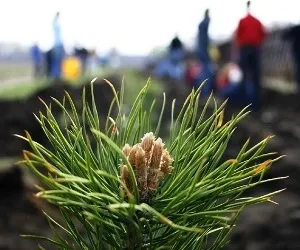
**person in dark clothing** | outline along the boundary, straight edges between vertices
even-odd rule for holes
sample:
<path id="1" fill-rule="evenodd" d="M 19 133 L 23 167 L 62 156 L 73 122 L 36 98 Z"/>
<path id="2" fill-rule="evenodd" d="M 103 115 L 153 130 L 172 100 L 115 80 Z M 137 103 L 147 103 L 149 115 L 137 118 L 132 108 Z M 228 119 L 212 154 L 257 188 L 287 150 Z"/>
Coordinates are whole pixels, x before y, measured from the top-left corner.
<path id="1" fill-rule="evenodd" d="M 261 77 L 261 68 L 260 64 L 261 50 L 261 46 L 265 38 L 266 34 L 263 26 L 261 22 L 255 17 L 250 13 L 250 0 L 247 3 L 247 13 L 246 17 L 242 18 L 239 23 L 236 33 L 236 44 L 239 50 L 239 62 L 241 69 L 243 73 L 243 86 L 245 90 L 247 97 L 252 104 L 253 110 L 258 110 L 260 103 Z"/>
<path id="2" fill-rule="evenodd" d="M 172 39 L 172 40 L 170 44 L 170 48 L 171 52 L 172 50 L 183 49 L 183 45 L 181 41 L 177 35 Z"/>
<path id="3" fill-rule="evenodd" d="M 183 58 L 184 51 L 184 47 L 183 44 L 177 35 L 172 39 L 172 40 L 169 46 L 169 52 L 170 58 L 172 62 L 172 63 L 176 64 L 180 62 Z"/>
<path id="4" fill-rule="evenodd" d="M 210 22 L 209 10 L 207 9 L 206 9 L 204 14 L 204 18 L 203 19 L 199 25 L 198 30 L 198 51 L 200 59 L 202 63 L 206 64 L 210 63 L 209 46 L 209 34 L 208 34 Z"/>
<path id="5" fill-rule="evenodd" d="M 45 54 L 45 71 L 46 71 L 45 73 L 48 78 L 51 76 L 52 60 L 52 49 L 48 50 Z"/>
<path id="6" fill-rule="evenodd" d="M 43 74 L 43 54 L 38 44 L 34 44 L 31 48 L 31 56 L 33 61 L 34 69 L 34 77 L 37 78 L 41 77 Z"/>
<path id="7" fill-rule="evenodd" d="M 85 48 L 80 48 L 76 47 L 74 51 L 75 56 L 79 58 L 81 62 L 82 68 L 82 74 L 84 75 L 86 73 L 87 67 L 87 62 L 89 55 L 89 51 Z"/>
<path id="8" fill-rule="evenodd" d="M 59 79 L 61 76 L 61 69 L 63 60 L 65 55 L 65 51 L 61 34 L 60 15 L 58 11 L 55 15 L 53 22 L 54 45 L 51 52 L 52 59 L 51 60 L 51 71 L 50 73 L 52 78 Z"/>
<path id="9" fill-rule="evenodd" d="M 295 77 L 298 84 L 299 86 L 300 84 L 300 24 L 294 26 L 289 29 L 283 34 L 283 38 L 291 42 L 291 48 L 295 66 Z"/>
<path id="10" fill-rule="evenodd" d="M 214 88 L 214 66 L 210 56 L 210 41 L 209 34 L 210 18 L 209 9 L 205 9 L 204 16 L 198 27 L 197 40 L 197 49 L 196 51 L 198 59 L 201 65 L 201 72 L 198 77 L 197 81 L 199 86 L 203 81 L 206 81 L 206 83 L 203 87 L 202 92 L 201 92 L 203 96 L 208 96 Z"/>
<path id="11" fill-rule="evenodd" d="M 61 77 L 61 69 L 63 60 L 65 56 L 65 50 L 63 44 L 59 44 L 61 45 L 56 45 L 52 48 L 51 53 L 51 70 L 50 74 L 52 78 L 56 79 L 60 79 Z"/>

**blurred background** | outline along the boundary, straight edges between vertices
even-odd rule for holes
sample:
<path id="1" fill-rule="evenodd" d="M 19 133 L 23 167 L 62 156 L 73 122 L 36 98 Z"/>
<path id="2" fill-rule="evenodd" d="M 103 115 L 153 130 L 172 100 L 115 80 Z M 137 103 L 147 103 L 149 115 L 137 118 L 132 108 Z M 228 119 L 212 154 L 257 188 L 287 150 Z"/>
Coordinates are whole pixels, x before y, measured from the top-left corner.
<path id="1" fill-rule="evenodd" d="M 101 79 L 106 78 L 118 87 L 125 76 L 125 103 L 130 107 L 134 97 L 150 76 L 153 82 L 150 89 L 150 97 L 160 99 L 165 91 L 169 100 L 166 109 L 171 109 L 170 104 L 174 97 L 181 104 L 192 87 L 198 87 L 205 80 L 200 106 L 204 103 L 210 92 L 214 91 L 218 102 L 229 97 L 227 112 L 228 118 L 250 102 L 252 113 L 242 122 L 233 139 L 224 158 L 234 157 L 249 135 L 254 143 L 270 135 L 276 135 L 267 149 L 287 156 L 272 167 L 267 177 L 291 176 L 289 178 L 256 188 L 249 195 L 258 195 L 284 188 L 288 189 L 275 197 L 279 205 L 271 203 L 247 208 L 238 222 L 227 248 L 237 250 L 300 249 L 300 165 L 299 145 L 300 139 L 299 96 L 300 72 L 300 0 L 254 0 L 250 2 L 239 0 L 184 0 L 145 1 L 141 0 L 107 1 L 87 0 L 83 1 L 55 0 L 50 1 L 28 0 L 12 0 L 1 3 L 0 12 L 0 180 L 0 250 L 29 250 L 37 248 L 38 242 L 21 238 L 20 234 L 52 235 L 41 209 L 59 217 L 59 213 L 52 207 L 34 197 L 34 185 L 40 182 L 25 169 L 16 164 L 27 145 L 12 134 L 23 134 L 26 128 L 39 143 L 48 144 L 33 115 L 42 109 L 38 96 L 50 103 L 50 96 L 61 99 L 66 89 L 75 100 L 76 105 L 80 108 L 82 87 L 89 83 L 94 77 L 98 77 L 95 93 L 100 110 L 100 117 L 105 118 L 113 95 Z M 166 117 L 163 122 L 164 129 L 169 127 L 169 121 Z M 53 114 L 60 116 L 59 110 L 54 107 Z"/>

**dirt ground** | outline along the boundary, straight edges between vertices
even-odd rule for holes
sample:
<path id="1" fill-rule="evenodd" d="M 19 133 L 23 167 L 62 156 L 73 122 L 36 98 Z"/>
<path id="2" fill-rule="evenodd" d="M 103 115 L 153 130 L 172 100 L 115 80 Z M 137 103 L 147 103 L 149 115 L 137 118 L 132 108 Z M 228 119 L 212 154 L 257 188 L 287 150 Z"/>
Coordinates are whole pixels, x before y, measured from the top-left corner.
<path id="1" fill-rule="evenodd" d="M 250 135 L 254 143 L 270 135 L 277 135 L 270 144 L 269 149 L 288 156 L 273 166 L 267 177 L 290 176 L 289 178 L 278 182 L 273 182 L 269 185 L 254 189 L 250 195 L 255 195 L 284 188 L 288 189 L 275 198 L 279 205 L 269 204 L 259 205 L 245 210 L 237 224 L 227 249 L 238 250 L 286 250 L 300 249 L 299 227 L 300 217 L 300 168 L 299 164 L 300 160 L 299 148 L 300 138 L 300 117 L 298 117 L 298 111 L 300 107 L 300 100 L 298 95 L 284 95 L 268 90 L 263 93 L 263 110 L 258 114 L 254 114 L 242 121 L 228 149 L 227 156 L 234 156 L 239 148 Z M 45 205 L 35 200 L 32 195 L 33 190 L 24 185 L 23 172 L 16 166 L 0 172 L 0 250 L 27 250 L 36 249 L 37 241 L 22 239 L 19 234 L 29 234 L 50 235 L 48 225 L 41 211 Z M 38 125 L 33 119 L 32 112 L 37 112 L 41 107 L 38 96 L 49 102 L 49 95 L 61 99 L 65 87 L 77 101 L 81 102 L 81 90 L 65 86 L 61 83 L 55 83 L 53 87 L 40 92 L 25 101 L 11 102 L 0 102 L 0 108 L 3 112 L 0 118 L 0 157 L 19 157 L 26 144 L 10 135 L 15 133 L 22 134 L 25 129 L 29 130 L 34 138 L 42 142 L 47 141 Z M 105 115 L 112 97 L 105 84 L 97 84 L 95 91 L 101 110 L 106 111 L 101 115 Z M 177 97 L 180 104 L 187 91 L 176 87 L 167 87 L 167 97 Z M 107 78 L 113 82 L 120 82 L 118 76 Z M 229 108 L 227 114 L 228 116 L 236 110 Z M 54 114 L 59 111 L 53 109 Z"/>
<path id="2" fill-rule="evenodd" d="M 32 186 L 36 181 L 22 169 L 17 166 L 11 166 L 11 161 L 4 160 L 0 166 L 0 250 L 28 250 L 37 249 L 37 241 L 30 239 L 25 239 L 20 237 L 21 234 L 28 235 L 41 235 L 46 236 L 52 235 L 47 222 L 41 211 L 51 209 L 46 204 L 36 199 L 33 194 L 35 191 Z M 47 139 L 32 114 L 44 109 L 38 97 L 42 98 L 48 105 L 51 101 L 51 96 L 61 101 L 65 90 L 71 95 L 77 108 L 80 109 L 82 100 L 82 87 L 76 88 L 65 84 L 65 82 L 57 81 L 52 84 L 53 87 L 42 90 L 25 100 L 19 101 L 0 101 L 0 109 L 3 111 L 0 119 L 0 159 L 20 158 L 22 154 L 22 150 L 27 148 L 27 144 L 18 138 L 11 135 L 16 134 L 24 135 L 24 130 L 28 130 L 34 139 L 40 143 L 47 144 Z M 96 98 L 96 104 L 98 108 L 100 116 L 106 117 L 113 95 L 109 86 L 102 81 L 97 81 L 94 87 L 94 91 Z M 113 75 L 106 78 L 112 82 L 120 83 L 121 79 L 118 75 Z M 55 105 L 51 105 L 54 116 L 58 116 L 60 111 Z M 90 89 L 87 82 L 86 89 L 86 100 L 90 100 Z"/>

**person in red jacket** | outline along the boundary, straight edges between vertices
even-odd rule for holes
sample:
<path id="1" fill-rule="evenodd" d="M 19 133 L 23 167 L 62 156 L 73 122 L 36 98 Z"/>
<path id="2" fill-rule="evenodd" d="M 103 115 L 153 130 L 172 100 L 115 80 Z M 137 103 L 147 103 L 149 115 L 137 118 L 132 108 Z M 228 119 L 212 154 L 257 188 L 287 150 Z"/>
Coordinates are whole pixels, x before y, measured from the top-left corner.
<path id="1" fill-rule="evenodd" d="M 243 83 L 248 90 L 250 89 L 250 97 L 248 93 L 249 98 L 252 103 L 254 109 L 257 109 L 259 106 L 259 101 L 261 85 L 261 68 L 260 64 L 261 50 L 261 46 L 266 36 L 265 30 L 261 22 L 255 17 L 250 13 L 250 7 L 251 3 L 249 0 L 247 3 L 247 15 L 240 20 L 236 33 L 235 42 L 238 48 L 239 52 L 239 62 L 241 69 L 243 72 Z M 249 91 L 246 92 L 249 93 Z"/>

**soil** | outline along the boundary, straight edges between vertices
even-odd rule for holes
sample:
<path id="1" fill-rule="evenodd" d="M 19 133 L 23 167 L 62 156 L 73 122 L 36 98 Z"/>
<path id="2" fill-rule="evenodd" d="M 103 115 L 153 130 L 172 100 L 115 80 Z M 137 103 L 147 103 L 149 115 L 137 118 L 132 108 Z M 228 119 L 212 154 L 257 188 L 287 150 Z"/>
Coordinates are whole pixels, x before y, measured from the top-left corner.
<path id="1" fill-rule="evenodd" d="M 46 143 L 46 138 L 38 123 L 34 118 L 33 113 L 37 114 L 40 110 L 44 111 L 45 109 L 39 98 L 43 100 L 48 106 L 50 102 L 52 103 L 51 108 L 52 112 L 55 117 L 59 116 L 60 109 L 57 105 L 53 104 L 52 97 L 62 101 L 65 91 L 69 93 L 75 103 L 77 109 L 81 109 L 82 97 L 82 87 L 76 87 L 69 85 L 62 81 L 54 81 L 51 87 L 42 90 L 25 100 L 12 102 L 10 101 L 0 101 L 0 109 L 3 111 L 0 120 L 0 149 L 1 147 L 0 157 L 15 156 L 21 154 L 23 149 L 28 145 L 23 141 L 13 136 L 13 134 L 17 134 L 24 135 L 24 130 L 28 130 L 34 139 L 41 143 Z M 108 84 L 107 84 L 102 80 L 96 80 L 94 87 L 94 91 L 96 99 L 96 103 L 100 116 L 106 116 L 113 96 L 113 94 Z M 107 76 L 107 79 L 113 82 L 120 83 L 121 79 L 118 75 Z M 89 83 L 86 83 L 86 100 L 90 103 L 91 97 Z"/>
<path id="2" fill-rule="evenodd" d="M 38 184 L 36 180 L 25 176 L 25 172 L 18 166 L 8 166 L 2 164 L 0 170 L 0 250 L 28 250 L 37 249 L 37 241 L 20 237 L 21 234 L 30 235 L 35 235 L 50 236 L 51 232 L 48 224 L 41 210 L 53 210 L 47 204 L 34 197 L 34 193 L 33 184 Z M 2 111 L 2 115 L 0 119 L 0 158 L 15 157 L 20 157 L 23 149 L 27 149 L 27 143 L 11 135 L 16 134 L 24 135 L 24 130 L 29 131 L 33 139 L 43 144 L 47 144 L 47 139 L 44 134 L 38 123 L 34 118 L 33 113 L 37 114 L 41 110 L 45 110 L 38 97 L 45 101 L 48 105 L 51 101 L 51 96 L 61 101 L 65 90 L 71 95 L 76 107 L 81 110 L 82 92 L 82 87 L 73 87 L 61 81 L 54 81 L 51 87 L 44 89 L 25 100 L 19 101 L 0 101 L 0 108 Z M 103 80 L 96 80 L 94 87 L 94 91 L 96 98 L 96 105 L 100 116 L 106 116 L 113 96 L 111 89 Z M 107 76 L 108 80 L 117 84 L 121 82 L 121 78 L 117 75 Z M 90 103 L 91 97 L 89 83 L 86 83 L 86 100 Z M 60 110 L 55 104 L 50 107 L 55 117 L 59 116 Z M 52 245 L 46 249 L 53 249 Z M 56 210 L 51 214 L 56 213 Z M 47 247 L 47 244 L 42 245 Z"/>
<path id="3" fill-rule="evenodd" d="M 291 176 L 289 178 L 281 181 L 273 182 L 269 185 L 256 188 L 249 194 L 253 196 L 283 188 L 288 189 L 274 198 L 280 205 L 269 204 L 257 205 L 247 209 L 242 214 L 233 233 L 227 249 L 238 250 L 265 250 L 272 249 L 289 250 L 300 249 L 299 225 L 300 219 L 300 169 L 299 165 L 300 159 L 299 149 L 300 137 L 300 119 L 298 115 L 300 104 L 299 95 L 284 95 L 266 89 L 263 94 L 263 108 L 261 112 L 249 115 L 240 125 L 228 149 L 227 157 L 235 156 L 238 150 L 250 135 L 253 142 L 257 142 L 269 135 L 277 135 L 270 143 L 269 149 L 288 156 L 272 167 L 267 177 Z M 17 167 L 12 167 L 5 171 L 0 171 L 0 195 L 1 199 L 0 206 L 0 250 L 27 250 L 36 249 L 37 241 L 21 239 L 20 234 L 28 234 L 51 235 L 48 225 L 40 210 L 45 207 L 32 196 L 33 190 L 24 184 L 23 172 Z M 73 98 L 80 103 L 81 99 L 81 90 L 66 86 L 62 83 L 57 83 L 51 88 L 42 91 L 22 102 L 0 102 L 0 107 L 3 113 L 0 119 L 0 137 L 1 157 L 14 156 L 20 156 L 21 151 L 27 146 L 21 141 L 10 135 L 14 133 L 23 133 L 24 128 L 30 131 L 34 139 L 44 143 L 46 140 L 37 123 L 33 120 L 32 112 L 36 112 L 42 107 L 36 97 L 40 96 L 46 103 L 50 101 L 49 96 L 61 99 L 64 89 L 68 90 Z M 106 84 L 95 84 L 95 92 L 97 103 L 101 108 L 100 115 L 106 115 L 112 96 L 111 92 Z M 174 85 L 168 85 L 166 93 L 169 100 L 176 96 L 179 107 L 188 91 Z M 107 78 L 113 82 L 120 82 L 120 78 L 116 75 Z M 227 116 L 237 111 L 232 108 L 228 108 Z M 166 112 L 169 113 L 170 103 L 168 103 Z M 59 112 L 53 105 L 53 113 Z"/>
<path id="4" fill-rule="evenodd" d="M 275 137 L 270 143 L 269 150 L 287 156 L 273 166 L 266 177 L 273 178 L 283 176 L 289 176 L 289 178 L 279 181 L 270 183 L 268 186 L 261 186 L 251 191 L 250 195 L 257 195 L 285 188 L 287 189 L 273 199 L 280 205 L 271 204 L 263 204 L 247 208 L 241 216 L 239 220 L 232 236 L 231 241 L 227 249 L 238 250 L 264 250 L 268 249 L 277 250 L 293 250 L 300 249 L 299 227 L 300 215 L 300 184 L 299 180 L 300 174 L 300 168 L 299 163 L 300 157 L 299 153 L 300 145 L 300 121 L 298 114 L 300 103 L 298 94 L 290 95 L 284 95 L 271 91 L 266 91 L 263 95 L 263 110 L 260 114 L 252 115 L 242 122 L 236 134 L 233 145 L 231 147 L 229 153 L 234 154 L 238 146 L 249 136 L 255 141 L 260 140 L 269 135 L 275 135 Z"/>

